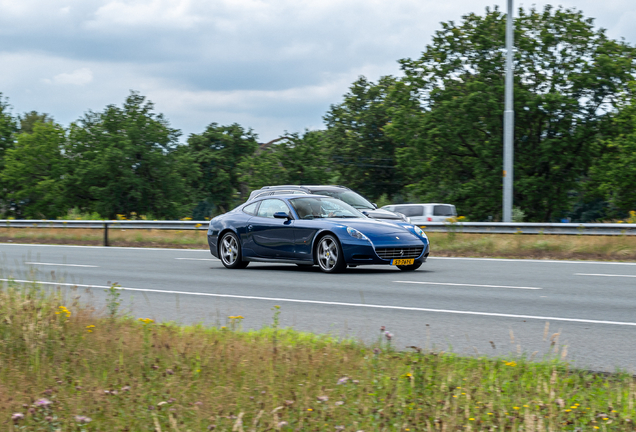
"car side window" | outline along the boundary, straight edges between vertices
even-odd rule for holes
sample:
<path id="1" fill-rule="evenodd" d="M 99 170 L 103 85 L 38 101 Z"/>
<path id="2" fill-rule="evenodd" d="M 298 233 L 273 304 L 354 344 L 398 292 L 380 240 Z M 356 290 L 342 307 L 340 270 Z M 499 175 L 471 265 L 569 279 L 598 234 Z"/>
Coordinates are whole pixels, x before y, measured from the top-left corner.
<path id="1" fill-rule="evenodd" d="M 259 204 L 259 202 L 257 202 L 249 205 L 243 208 L 243 212 L 249 215 L 256 215 L 256 211 Z"/>
<path id="2" fill-rule="evenodd" d="M 266 199 L 262 201 L 257 213 L 257 216 L 261 217 L 272 218 L 274 217 L 274 213 L 279 212 L 284 212 L 288 214 L 290 212 L 288 207 L 282 200 L 276 199 Z"/>
<path id="3" fill-rule="evenodd" d="M 421 216 L 423 216 L 423 206 L 419 205 L 401 205 L 399 206 L 395 206 L 394 210 L 393 211 L 399 212 L 403 214 L 408 217 Z"/>

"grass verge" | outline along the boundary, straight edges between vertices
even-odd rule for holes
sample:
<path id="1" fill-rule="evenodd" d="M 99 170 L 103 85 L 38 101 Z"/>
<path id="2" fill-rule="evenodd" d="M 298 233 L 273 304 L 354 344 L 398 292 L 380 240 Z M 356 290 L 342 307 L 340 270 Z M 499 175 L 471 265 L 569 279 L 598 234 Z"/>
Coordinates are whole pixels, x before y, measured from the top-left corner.
<path id="1" fill-rule="evenodd" d="M 107 311 L 102 315 L 89 308 L 69 303 L 58 293 L 47 293 L 37 286 L 6 285 L 0 290 L 0 429 L 38 431 L 279 431 L 431 431 L 474 430 L 522 431 L 591 430 L 616 431 L 634 430 L 636 387 L 633 376 L 622 374 L 605 376 L 569 369 L 567 364 L 555 361 L 529 362 L 523 358 L 495 359 L 457 356 L 449 353 L 396 352 L 385 337 L 374 346 L 278 328 L 279 307 L 273 308 L 273 325 L 258 331 L 242 331 L 240 317 L 229 317 L 225 326 L 211 327 L 159 324 L 143 318 L 117 317 L 118 291 L 110 289 Z"/>
<path id="2" fill-rule="evenodd" d="M 429 233 L 432 249 L 432 256 L 487 257 L 548 259 L 599 260 L 636 261 L 636 236 L 532 235 L 467 234 L 463 233 Z M 162 230 L 130 230 L 110 229 L 109 236 L 111 246 L 138 247 L 157 247 L 207 249 L 207 231 L 203 229 L 197 231 L 191 230 L 174 231 Z M 102 230 L 80 229 L 40 228 L 36 229 L 22 228 L 0 228 L 0 242 L 48 244 L 103 245 L 103 234 Z"/>

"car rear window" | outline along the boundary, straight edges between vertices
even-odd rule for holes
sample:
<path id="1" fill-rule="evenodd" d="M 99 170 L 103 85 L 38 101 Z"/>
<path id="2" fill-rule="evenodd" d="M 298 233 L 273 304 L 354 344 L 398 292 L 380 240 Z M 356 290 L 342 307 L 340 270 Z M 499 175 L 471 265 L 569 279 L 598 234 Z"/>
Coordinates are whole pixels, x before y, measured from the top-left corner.
<path id="1" fill-rule="evenodd" d="M 435 205 L 433 211 L 433 215 L 436 216 L 455 216 L 455 207 L 451 205 Z"/>
<path id="2" fill-rule="evenodd" d="M 424 210 L 423 206 L 419 205 L 400 205 L 394 207 L 393 211 L 401 213 L 408 217 L 419 216 L 423 216 L 423 210 Z"/>

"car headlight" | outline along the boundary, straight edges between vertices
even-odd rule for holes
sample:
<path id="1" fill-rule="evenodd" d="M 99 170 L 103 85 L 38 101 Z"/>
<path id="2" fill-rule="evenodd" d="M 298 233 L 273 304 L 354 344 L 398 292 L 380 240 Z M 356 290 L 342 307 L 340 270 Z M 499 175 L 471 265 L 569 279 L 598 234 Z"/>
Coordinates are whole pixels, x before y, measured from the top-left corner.
<path id="1" fill-rule="evenodd" d="M 425 233 L 421 228 L 416 225 L 414 225 L 414 229 L 415 233 L 421 237 L 428 239 Z"/>
<path id="2" fill-rule="evenodd" d="M 369 240 L 364 234 L 357 230 L 351 227 L 347 227 L 347 230 L 348 234 L 357 239 L 364 240 Z"/>

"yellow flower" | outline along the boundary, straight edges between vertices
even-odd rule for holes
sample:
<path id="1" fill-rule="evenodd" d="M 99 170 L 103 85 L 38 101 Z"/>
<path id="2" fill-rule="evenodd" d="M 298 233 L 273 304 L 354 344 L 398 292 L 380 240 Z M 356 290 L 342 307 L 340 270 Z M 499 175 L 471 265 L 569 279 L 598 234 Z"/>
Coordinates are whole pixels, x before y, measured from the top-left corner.
<path id="1" fill-rule="evenodd" d="M 518 407 L 513 407 L 513 409 L 517 410 L 521 409 Z"/>
<path id="2" fill-rule="evenodd" d="M 615 410 L 613 410 L 610 412 L 617 413 L 617 411 Z"/>
<path id="3" fill-rule="evenodd" d="M 525 407 L 530 407 L 527 405 L 522 405 Z"/>
<path id="4" fill-rule="evenodd" d="M 572 410 L 570 409 L 566 409 L 565 412 L 569 412 Z"/>
<path id="5" fill-rule="evenodd" d="M 154 323 L 154 320 L 149 318 L 139 318 L 138 320 L 144 324 L 145 325 L 149 324 Z"/>
<path id="6" fill-rule="evenodd" d="M 602 419 L 604 420 L 608 420 L 608 418 L 606 417 L 604 418 Z"/>
<path id="7" fill-rule="evenodd" d="M 309 408 L 308 407 L 307 411 L 313 411 L 313 409 Z"/>
<path id="8" fill-rule="evenodd" d="M 90 325 L 86 326 L 86 328 L 87 332 L 92 333 L 95 328 L 95 325 Z"/>
<path id="9" fill-rule="evenodd" d="M 599 427 L 598 426 L 594 426 L 594 429 L 599 429 Z"/>
<path id="10" fill-rule="evenodd" d="M 469 421 L 474 421 L 474 418 L 469 418 Z"/>
<path id="11" fill-rule="evenodd" d="M 493 415 L 493 413 L 489 413 L 491 412 L 487 413 L 489 415 Z"/>

